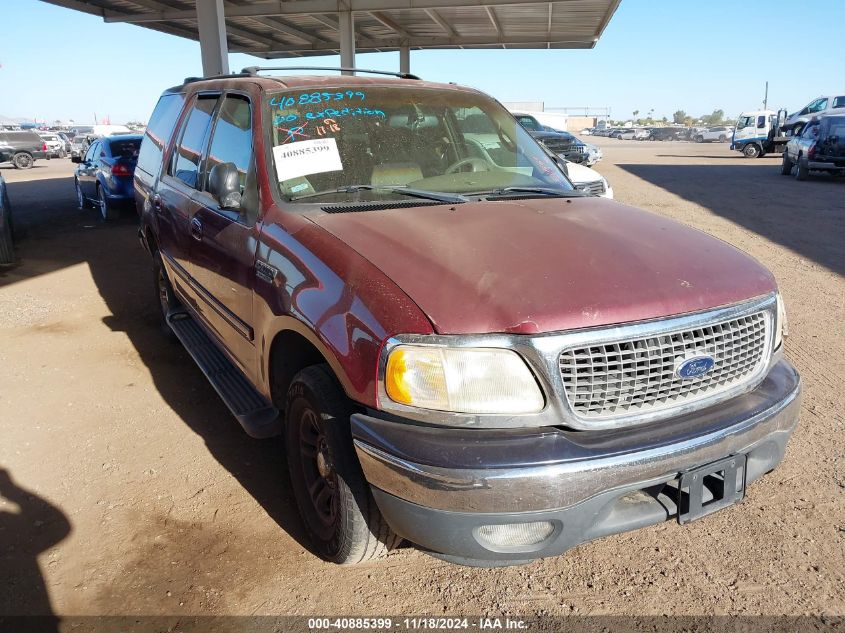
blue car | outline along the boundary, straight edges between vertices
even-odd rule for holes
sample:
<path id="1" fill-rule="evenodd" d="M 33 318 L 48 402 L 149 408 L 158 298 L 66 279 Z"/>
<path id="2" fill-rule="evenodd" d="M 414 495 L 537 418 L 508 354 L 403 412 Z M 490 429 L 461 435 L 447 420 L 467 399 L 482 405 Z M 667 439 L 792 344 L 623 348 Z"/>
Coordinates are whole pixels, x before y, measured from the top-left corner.
<path id="1" fill-rule="evenodd" d="M 133 178 L 142 139 L 142 135 L 120 135 L 97 138 L 91 143 L 84 155 L 72 157 L 72 161 L 78 164 L 75 174 L 75 186 L 78 205 L 81 209 L 91 202 L 98 208 L 104 220 L 116 219 L 119 215 L 120 206 L 131 203 L 134 199 L 134 191 Z"/>

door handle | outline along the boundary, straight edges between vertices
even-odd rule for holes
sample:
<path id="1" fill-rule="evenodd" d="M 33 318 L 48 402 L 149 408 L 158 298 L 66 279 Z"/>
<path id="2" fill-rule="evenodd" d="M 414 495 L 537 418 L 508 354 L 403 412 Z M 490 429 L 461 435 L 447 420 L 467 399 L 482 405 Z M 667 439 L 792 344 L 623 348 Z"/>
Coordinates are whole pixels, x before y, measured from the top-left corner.
<path id="1" fill-rule="evenodd" d="M 193 217 L 190 223 L 190 232 L 192 237 L 200 242 L 202 240 L 203 230 L 203 226 L 201 221 L 199 218 Z"/>
<path id="2" fill-rule="evenodd" d="M 153 209 L 160 212 L 162 204 L 162 197 L 158 194 L 154 194 L 151 200 Z"/>

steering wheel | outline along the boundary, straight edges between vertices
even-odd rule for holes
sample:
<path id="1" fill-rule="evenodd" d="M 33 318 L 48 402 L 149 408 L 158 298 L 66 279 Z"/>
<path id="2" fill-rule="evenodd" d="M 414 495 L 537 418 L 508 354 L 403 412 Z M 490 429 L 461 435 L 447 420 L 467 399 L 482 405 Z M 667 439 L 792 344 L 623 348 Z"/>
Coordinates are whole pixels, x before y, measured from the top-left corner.
<path id="1" fill-rule="evenodd" d="M 445 174 L 449 174 L 456 173 L 461 170 L 464 166 L 468 165 L 472 166 L 472 172 L 481 171 L 490 171 L 492 166 L 486 159 L 478 157 L 469 157 L 458 161 L 449 166 L 445 171 Z"/>

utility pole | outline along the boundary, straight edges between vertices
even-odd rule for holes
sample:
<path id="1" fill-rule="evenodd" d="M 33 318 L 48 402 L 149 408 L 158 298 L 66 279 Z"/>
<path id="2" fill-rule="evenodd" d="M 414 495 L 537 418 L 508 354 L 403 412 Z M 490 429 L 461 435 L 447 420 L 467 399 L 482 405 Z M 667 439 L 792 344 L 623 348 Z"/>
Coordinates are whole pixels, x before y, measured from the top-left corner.
<path id="1" fill-rule="evenodd" d="M 767 110 L 768 87 L 768 81 L 766 81 L 765 84 L 765 91 L 763 105 L 763 110 Z"/>

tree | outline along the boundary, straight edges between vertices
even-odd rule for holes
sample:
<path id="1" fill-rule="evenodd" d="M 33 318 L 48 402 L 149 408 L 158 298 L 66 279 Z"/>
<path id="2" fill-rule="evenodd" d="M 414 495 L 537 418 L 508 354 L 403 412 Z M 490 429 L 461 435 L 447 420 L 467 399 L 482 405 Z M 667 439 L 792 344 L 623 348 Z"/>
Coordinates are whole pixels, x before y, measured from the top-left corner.
<path id="1" fill-rule="evenodd" d="M 677 110 L 673 115 L 673 122 L 677 124 L 682 124 L 686 122 L 687 116 L 686 112 L 682 110 Z"/>
<path id="2" fill-rule="evenodd" d="M 633 113 L 633 118 L 636 118 L 639 113 L 639 110 L 634 110 Z"/>
<path id="3" fill-rule="evenodd" d="M 700 118 L 704 123 L 712 126 L 721 124 L 724 119 L 724 111 L 720 109 L 716 109 L 709 115 L 704 115 Z"/>

